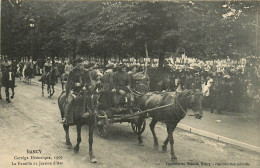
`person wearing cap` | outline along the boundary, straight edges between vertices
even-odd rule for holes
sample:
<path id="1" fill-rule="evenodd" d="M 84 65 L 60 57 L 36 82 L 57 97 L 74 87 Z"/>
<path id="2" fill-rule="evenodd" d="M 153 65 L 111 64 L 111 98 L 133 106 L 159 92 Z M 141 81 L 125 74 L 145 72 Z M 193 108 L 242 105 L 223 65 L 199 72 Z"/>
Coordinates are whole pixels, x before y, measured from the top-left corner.
<path id="1" fill-rule="evenodd" d="M 134 70 L 137 69 L 137 65 L 135 66 L 134 66 L 132 71 L 134 72 L 131 75 L 130 73 L 132 83 L 131 87 L 135 90 L 143 94 L 147 93 L 149 91 L 150 79 L 148 75 L 144 73 L 143 69 L 139 68 L 138 70 Z"/>
<path id="2" fill-rule="evenodd" d="M 102 106 L 105 107 L 112 107 L 113 103 L 112 98 L 111 100 L 113 85 L 113 78 L 114 74 L 113 67 L 114 69 L 114 64 L 107 64 L 106 67 L 102 80 L 103 88 L 103 90 L 100 96 L 100 101 L 101 99 L 100 103 L 102 103 Z"/>
<path id="3" fill-rule="evenodd" d="M 5 63 L 6 65 L 5 60 L 2 62 L 0 62 L 0 100 L 2 100 L 1 90 L 2 86 L 3 78 L 3 74 L 5 71 Z"/>
<path id="4" fill-rule="evenodd" d="M 46 62 L 43 67 L 43 75 L 47 75 L 50 71 L 52 67 L 52 65 L 50 57 L 47 57 Z"/>
<path id="5" fill-rule="evenodd" d="M 131 80 L 130 75 L 126 72 L 126 68 L 127 69 L 125 65 L 122 64 L 118 66 L 118 72 L 115 73 L 113 77 L 113 87 L 112 92 L 118 94 L 120 97 L 120 101 L 118 105 L 120 106 L 125 105 L 126 100 L 129 103 L 127 104 L 128 106 L 130 102 L 128 101 L 126 97 L 126 93 L 130 93 Z"/>
<path id="6" fill-rule="evenodd" d="M 222 112 L 222 111 L 226 110 L 227 105 L 229 102 L 227 101 L 229 101 L 227 97 L 229 93 L 228 94 L 229 90 L 228 81 L 227 82 L 228 76 L 224 76 L 223 78 L 219 78 L 217 83 L 216 86 L 216 97 L 217 101 L 216 102 L 217 104 L 216 105 L 217 111 L 220 115 Z"/>
<path id="7" fill-rule="evenodd" d="M 131 76 L 133 76 L 137 71 L 137 64 L 133 64 L 129 66 L 129 70 L 128 74 Z"/>
<path id="8" fill-rule="evenodd" d="M 197 72 L 196 74 L 195 72 L 195 77 L 193 81 L 192 86 L 193 89 L 197 89 L 202 90 L 201 78 L 199 72 Z"/>
<path id="9" fill-rule="evenodd" d="M 222 86 L 223 88 L 222 97 L 224 104 L 224 110 L 228 112 L 232 111 L 231 110 L 231 100 L 232 102 L 231 98 L 233 93 L 232 91 L 231 82 L 232 84 L 231 79 L 229 74 L 227 75 L 225 75 L 224 78 L 225 82 L 224 86 Z"/>
<path id="10" fill-rule="evenodd" d="M 66 80 L 67 81 L 69 73 L 72 71 L 73 67 L 73 64 L 72 66 L 70 59 L 65 66 L 64 68 L 64 72 L 61 76 L 61 77 L 63 84 Z"/>
<path id="11" fill-rule="evenodd" d="M 209 79 L 208 81 L 203 83 L 202 86 L 202 91 L 203 95 L 205 98 L 204 103 L 204 107 L 208 107 L 206 108 L 210 107 L 210 103 L 211 89 L 213 83 L 213 79 Z"/>
<path id="12" fill-rule="evenodd" d="M 5 57 L 3 62 L 1 64 L 1 68 L 3 74 L 5 72 L 8 65 L 8 59 L 9 58 Z"/>
<path id="13" fill-rule="evenodd" d="M 68 122 L 67 120 L 68 116 L 71 117 L 70 113 L 69 115 L 71 104 L 72 104 L 74 100 L 77 96 L 80 91 L 84 86 L 82 74 L 81 74 L 83 67 L 82 63 L 82 59 L 79 57 L 74 60 L 75 67 L 70 71 L 66 85 L 66 101 L 65 114 L 63 120 L 62 118 L 62 123 L 66 123 Z"/>
<path id="14" fill-rule="evenodd" d="M 12 61 L 7 58 L 6 57 L 4 64 L 2 64 L 3 68 L 2 66 L 3 73 L 2 84 L 4 88 L 5 86 L 6 100 L 9 104 L 11 102 L 9 96 L 9 88 L 13 89 L 12 90 L 12 94 L 11 99 L 13 99 L 14 95 L 15 79 L 15 73 L 12 63 Z"/>
<path id="15" fill-rule="evenodd" d="M 137 71 L 137 65 L 135 64 L 133 64 L 129 66 L 129 69 L 128 74 L 130 75 L 131 81 L 131 87 L 134 88 L 135 84 L 135 80 L 134 82 L 133 77 L 136 73 Z"/>

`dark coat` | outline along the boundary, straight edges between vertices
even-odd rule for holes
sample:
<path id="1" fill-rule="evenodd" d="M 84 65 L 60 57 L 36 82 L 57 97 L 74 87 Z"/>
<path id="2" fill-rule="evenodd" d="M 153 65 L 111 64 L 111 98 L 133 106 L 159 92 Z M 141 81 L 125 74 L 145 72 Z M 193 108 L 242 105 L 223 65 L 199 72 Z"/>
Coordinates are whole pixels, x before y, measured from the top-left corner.
<path id="1" fill-rule="evenodd" d="M 114 75 L 113 79 L 114 85 L 113 89 L 114 87 L 117 91 L 122 90 L 127 91 L 127 87 L 126 89 L 127 86 L 131 86 L 131 82 L 130 75 L 126 72 L 116 72 Z"/>
<path id="2" fill-rule="evenodd" d="M 4 67 L 4 71 L 2 72 L 3 74 L 2 85 L 5 87 L 11 88 L 15 86 L 15 71 L 14 71 L 12 66 L 10 65 L 5 64 Z"/>

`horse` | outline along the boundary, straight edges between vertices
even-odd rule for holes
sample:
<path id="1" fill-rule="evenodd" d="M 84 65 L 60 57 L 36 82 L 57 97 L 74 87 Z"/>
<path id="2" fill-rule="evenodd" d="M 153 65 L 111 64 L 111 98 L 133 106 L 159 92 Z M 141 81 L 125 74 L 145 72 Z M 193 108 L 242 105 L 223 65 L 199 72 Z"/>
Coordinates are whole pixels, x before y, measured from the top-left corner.
<path id="1" fill-rule="evenodd" d="M 24 68 L 24 73 L 25 81 L 24 82 L 28 83 L 26 84 L 31 84 L 31 79 L 33 75 L 33 68 L 31 67 L 31 63 L 30 63 L 26 64 L 26 66 Z"/>
<path id="2" fill-rule="evenodd" d="M 23 67 L 24 67 L 23 63 L 19 63 L 17 66 L 17 73 L 16 71 L 18 78 L 19 76 L 20 82 L 22 79 L 23 73 L 22 75 L 23 71 Z"/>
<path id="3" fill-rule="evenodd" d="M 51 68 L 50 72 L 49 72 L 45 75 L 43 75 L 41 80 L 42 84 L 42 96 L 44 96 L 44 87 L 46 83 L 47 85 L 47 93 L 49 94 L 49 98 L 51 98 L 51 97 L 54 93 L 55 91 L 54 86 L 56 83 L 56 73 L 54 69 L 55 68 Z"/>
<path id="4" fill-rule="evenodd" d="M 78 96 L 73 100 L 71 105 L 69 106 L 67 105 L 66 98 L 66 93 L 64 90 L 61 94 L 58 99 L 58 103 L 61 115 L 61 118 L 64 118 L 66 108 L 70 108 L 70 111 L 71 115 L 69 116 L 73 116 L 73 120 L 69 124 L 65 123 L 63 125 L 66 134 L 65 139 L 66 137 L 66 144 L 68 148 L 71 148 L 72 146 L 69 135 L 69 126 L 71 126 L 76 125 L 77 129 L 77 143 L 73 148 L 75 152 L 79 152 L 79 146 L 81 142 L 81 128 L 84 124 L 88 124 L 89 128 L 89 150 L 90 162 L 94 163 L 98 162 L 97 161 L 93 153 L 92 147 L 93 141 L 93 134 L 95 122 L 95 117 L 96 112 L 95 112 L 97 105 L 98 94 L 94 91 L 96 90 L 95 86 L 91 81 L 91 74 L 90 76 L 91 71 L 83 70 L 82 69 L 83 75 L 83 80 L 84 86 L 78 94 Z"/>
<path id="5" fill-rule="evenodd" d="M 165 122 L 166 124 L 168 136 L 164 142 L 162 148 L 163 151 L 166 151 L 168 142 L 170 142 L 171 152 L 171 159 L 174 160 L 178 158 L 175 155 L 173 146 L 174 142 L 173 137 L 173 132 L 180 120 L 184 118 L 187 112 L 187 108 L 191 108 L 194 113 L 194 115 L 197 119 L 201 119 L 203 114 L 202 109 L 203 96 L 201 91 L 198 89 L 191 90 L 187 90 L 180 92 L 167 92 L 157 93 L 149 92 L 143 95 L 138 98 L 138 106 L 142 111 L 155 108 L 159 108 L 149 113 L 149 115 L 152 119 L 150 126 L 151 131 L 154 139 L 154 148 L 158 149 L 158 140 L 154 130 L 155 126 L 158 121 Z M 138 134 L 139 145 L 143 145 L 143 140 L 142 142 L 141 134 Z M 137 127 L 141 127 L 140 123 Z"/>

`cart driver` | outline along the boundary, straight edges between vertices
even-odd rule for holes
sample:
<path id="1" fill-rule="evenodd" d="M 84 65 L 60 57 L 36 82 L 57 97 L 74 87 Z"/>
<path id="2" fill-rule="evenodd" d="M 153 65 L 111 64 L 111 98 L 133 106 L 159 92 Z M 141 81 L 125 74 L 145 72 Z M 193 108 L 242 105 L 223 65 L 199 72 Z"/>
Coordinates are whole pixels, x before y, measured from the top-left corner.
<path id="1" fill-rule="evenodd" d="M 126 105 L 130 110 L 130 102 L 128 97 L 127 99 L 127 93 L 130 93 L 131 80 L 130 76 L 127 72 L 127 67 L 123 64 L 122 64 L 118 66 L 118 71 L 114 74 L 113 79 L 113 87 L 112 92 L 117 94 L 118 96 L 119 94 L 119 100 L 118 104 L 119 106 L 123 106 Z M 130 111 L 131 113 L 131 110 Z"/>

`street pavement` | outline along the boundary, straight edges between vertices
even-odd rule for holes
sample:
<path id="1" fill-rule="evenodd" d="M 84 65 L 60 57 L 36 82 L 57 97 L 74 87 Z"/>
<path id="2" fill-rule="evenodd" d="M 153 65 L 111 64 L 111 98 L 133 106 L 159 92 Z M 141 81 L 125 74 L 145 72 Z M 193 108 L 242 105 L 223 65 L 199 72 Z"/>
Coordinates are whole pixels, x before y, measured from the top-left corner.
<path id="1" fill-rule="evenodd" d="M 189 110 L 186 117 L 180 122 L 178 126 L 182 125 L 197 129 L 213 134 L 229 138 L 233 140 L 237 141 L 258 147 L 260 147 L 260 136 L 259 132 L 260 128 L 260 108 L 258 113 L 256 112 L 245 112 L 236 113 L 238 112 L 221 113 L 223 114 L 211 113 L 208 109 L 204 109 L 203 119 L 199 120 L 194 117 L 189 115 L 193 112 Z M 39 79 L 41 77 L 37 76 L 32 79 L 32 84 L 40 84 Z M 61 85 L 60 80 L 54 89 L 61 91 Z M 55 94 L 59 94 L 56 91 Z"/>

